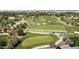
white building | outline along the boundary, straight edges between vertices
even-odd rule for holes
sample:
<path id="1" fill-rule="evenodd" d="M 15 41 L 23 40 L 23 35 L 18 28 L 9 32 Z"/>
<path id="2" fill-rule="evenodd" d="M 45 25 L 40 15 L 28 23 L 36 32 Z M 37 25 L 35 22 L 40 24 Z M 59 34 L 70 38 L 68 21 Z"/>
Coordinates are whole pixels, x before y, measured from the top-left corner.
<path id="1" fill-rule="evenodd" d="M 15 19 L 15 17 L 8 17 L 8 19 Z"/>

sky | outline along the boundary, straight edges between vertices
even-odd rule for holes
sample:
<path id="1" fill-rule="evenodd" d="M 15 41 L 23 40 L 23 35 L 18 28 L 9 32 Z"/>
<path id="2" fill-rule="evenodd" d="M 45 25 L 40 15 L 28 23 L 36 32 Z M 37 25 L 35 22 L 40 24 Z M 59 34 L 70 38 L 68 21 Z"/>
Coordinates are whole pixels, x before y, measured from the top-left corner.
<path id="1" fill-rule="evenodd" d="M 79 10 L 79 6 L 78 8 L 79 3 L 78 0 L 0 0 L 0 10 Z"/>

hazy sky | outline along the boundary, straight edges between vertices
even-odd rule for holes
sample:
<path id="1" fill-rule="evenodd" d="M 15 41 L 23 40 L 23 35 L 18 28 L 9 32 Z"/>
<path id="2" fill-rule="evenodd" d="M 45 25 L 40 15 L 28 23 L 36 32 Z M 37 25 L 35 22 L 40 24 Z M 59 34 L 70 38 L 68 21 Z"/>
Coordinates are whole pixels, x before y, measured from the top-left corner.
<path id="1" fill-rule="evenodd" d="M 78 0 L 0 0 L 0 10 L 70 10 L 74 9 L 72 10 L 76 9 L 74 10 L 79 10 L 79 6 L 78 8 L 79 4 Z"/>

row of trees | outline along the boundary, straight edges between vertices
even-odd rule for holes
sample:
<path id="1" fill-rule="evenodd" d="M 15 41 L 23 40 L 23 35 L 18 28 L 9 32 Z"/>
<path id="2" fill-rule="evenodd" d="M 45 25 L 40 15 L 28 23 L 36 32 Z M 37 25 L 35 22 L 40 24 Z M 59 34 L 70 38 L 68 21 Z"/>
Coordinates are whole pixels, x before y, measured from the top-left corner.
<path id="1" fill-rule="evenodd" d="M 13 30 L 9 32 L 10 36 L 12 37 L 10 41 L 8 43 L 7 48 L 13 48 L 11 49 L 16 48 L 17 45 L 20 44 L 21 40 L 20 39 L 21 36 L 25 35 L 24 31 L 27 27 L 27 23 L 22 24 L 17 25 L 17 27 Z"/>
<path id="2" fill-rule="evenodd" d="M 0 39 L 1 40 L 0 43 L 1 41 L 0 45 L 3 47 L 7 45 L 8 46 L 4 48 L 15 48 L 20 42 L 20 38 L 19 37 L 24 35 L 25 34 L 24 31 L 27 27 L 27 23 L 25 23 L 21 24 L 23 23 L 20 24 L 15 27 L 14 28 L 12 24 L 12 26 L 6 25 L 1 25 L 0 27 L 0 31 L 3 30 L 5 34 L 6 33 L 9 33 L 10 37 L 11 37 L 9 41 L 8 42 L 4 40 L 2 40 Z M 13 29 L 10 28 L 13 27 Z M 5 44 L 5 45 L 4 46 L 4 44 Z"/>

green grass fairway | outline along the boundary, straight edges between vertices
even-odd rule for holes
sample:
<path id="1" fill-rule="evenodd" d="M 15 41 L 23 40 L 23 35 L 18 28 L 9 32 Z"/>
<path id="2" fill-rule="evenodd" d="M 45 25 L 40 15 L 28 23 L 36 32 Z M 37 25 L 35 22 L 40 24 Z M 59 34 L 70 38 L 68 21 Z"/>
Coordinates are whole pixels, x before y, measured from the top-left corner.
<path id="1" fill-rule="evenodd" d="M 55 24 L 57 25 L 32 25 L 27 28 L 30 29 L 42 29 L 45 30 L 43 29 L 50 30 L 65 30 L 65 26 L 63 25 L 59 25 Z"/>
<path id="2" fill-rule="evenodd" d="M 35 21 L 37 22 L 41 22 L 39 23 L 44 22 L 50 21 L 55 22 L 57 21 L 57 20 L 56 16 L 39 16 L 37 20 Z"/>
<path id="3" fill-rule="evenodd" d="M 57 18 L 54 16 L 42 16 L 38 17 L 38 19 L 32 23 L 32 24 L 28 26 L 28 29 L 41 29 L 54 30 L 65 30 L 65 26 L 66 27 L 64 24 L 57 22 Z"/>
<path id="4" fill-rule="evenodd" d="M 58 38 L 58 37 L 54 35 L 50 36 L 51 35 L 39 35 L 37 34 L 36 36 L 32 36 L 25 39 L 21 44 L 22 48 L 28 48 L 26 49 L 30 48 L 34 48 L 33 47 L 42 45 L 49 44 L 50 42 L 54 42 L 59 39 Z"/>

